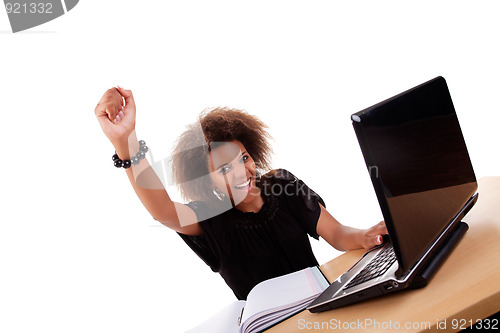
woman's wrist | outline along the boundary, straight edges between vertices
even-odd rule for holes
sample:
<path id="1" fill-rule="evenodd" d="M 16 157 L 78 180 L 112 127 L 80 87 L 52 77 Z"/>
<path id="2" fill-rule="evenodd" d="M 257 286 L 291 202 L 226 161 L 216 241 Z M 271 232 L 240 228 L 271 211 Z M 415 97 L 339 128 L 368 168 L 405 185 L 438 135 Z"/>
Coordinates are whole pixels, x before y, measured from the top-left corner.
<path id="1" fill-rule="evenodd" d="M 146 158 L 146 153 L 148 150 L 148 148 L 145 141 L 140 139 L 139 144 L 139 150 L 134 156 L 129 158 L 130 159 L 124 159 L 122 160 L 115 151 L 115 153 L 112 157 L 115 167 L 119 168 L 123 167 L 124 169 L 128 169 L 132 166 L 138 165 L 142 159 Z M 126 156 L 126 152 L 125 154 L 122 154 L 122 156 Z"/>
<path id="2" fill-rule="evenodd" d="M 339 225 L 341 226 L 337 230 L 337 234 L 335 244 L 336 242 L 335 248 L 342 251 L 346 251 L 358 249 L 364 247 L 364 230 L 351 227 L 343 225 Z"/>
<path id="3" fill-rule="evenodd" d="M 365 248 L 365 250 L 367 245 L 366 242 L 366 229 L 358 229 L 355 235 L 356 240 L 356 244 L 359 246 L 356 248 Z"/>
<path id="4" fill-rule="evenodd" d="M 123 140 L 113 143 L 116 153 L 120 159 L 124 160 L 128 160 L 136 154 L 139 150 L 139 145 L 140 147 L 135 131 L 135 129 L 128 137 L 123 139 Z"/>

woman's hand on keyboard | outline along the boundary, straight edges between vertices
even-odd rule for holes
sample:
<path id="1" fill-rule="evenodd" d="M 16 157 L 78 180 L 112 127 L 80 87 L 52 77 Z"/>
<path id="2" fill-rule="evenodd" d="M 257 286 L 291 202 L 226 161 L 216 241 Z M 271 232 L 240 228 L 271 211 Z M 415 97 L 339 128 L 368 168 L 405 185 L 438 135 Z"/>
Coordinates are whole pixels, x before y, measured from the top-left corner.
<path id="1" fill-rule="evenodd" d="M 360 242 L 364 249 L 369 249 L 382 244 L 383 242 L 383 236 L 388 234 L 387 227 L 386 229 L 385 221 L 382 221 L 367 229 L 362 230 Z"/>

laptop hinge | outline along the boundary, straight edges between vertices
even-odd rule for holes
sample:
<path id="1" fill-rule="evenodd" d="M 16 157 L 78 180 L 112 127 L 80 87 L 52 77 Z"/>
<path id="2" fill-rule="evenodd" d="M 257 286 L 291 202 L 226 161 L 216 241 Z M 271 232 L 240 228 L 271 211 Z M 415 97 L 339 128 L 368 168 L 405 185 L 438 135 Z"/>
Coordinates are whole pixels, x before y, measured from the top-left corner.
<path id="1" fill-rule="evenodd" d="M 408 288 L 415 289 L 424 287 L 428 284 L 430 280 L 459 242 L 465 234 L 469 227 L 465 222 L 459 222 L 450 234 L 446 240 L 439 248 L 435 253 L 431 255 L 432 258 L 411 282 Z"/>
<path id="2" fill-rule="evenodd" d="M 436 263 L 432 264 L 434 256 L 438 256 L 440 251 L 445 251 L 450 244 L 450 253 L 455 245 L 452 241 L 458 242 L 461 238 L 461 236 L 455 241 L 453 234 L 462 230 L 458 228 L 461 223 L 466 225 L 464 233 L 468 230 L 468 226 L 463 222 L 455 223 L 455 227 L 451 227 L 454 223 L 452 222 L 440 237 L 442 238 L 436 242 L 441 244 L 437 246 L 436 249 L 428 250 L 414 266 L 405 273 L 401 272 L 401 265 L 398 269 L 395 274 L 396 277 L 401 280 L 405 280 L 409 276 L 413 275 L 415 270 L 423 272 L 429 267 L 434 267 L 433 269 L 437 270 L 442 262 L 435 267 Z M 477 202 L 479 193 L 475 193 L 462 208 L 460 212 L 454 217 L 452 221 L 460 221 L 470 210 L 475 204 Z M 447 257 L 445 256 L 439 260 L 443 261 Z M 422 259 L 424 258 L 428 258 L 428 260 Z M 429 277 L 434 274 L 434 271 Z M 446 243 L 451 242 L 449 245 Z"/>

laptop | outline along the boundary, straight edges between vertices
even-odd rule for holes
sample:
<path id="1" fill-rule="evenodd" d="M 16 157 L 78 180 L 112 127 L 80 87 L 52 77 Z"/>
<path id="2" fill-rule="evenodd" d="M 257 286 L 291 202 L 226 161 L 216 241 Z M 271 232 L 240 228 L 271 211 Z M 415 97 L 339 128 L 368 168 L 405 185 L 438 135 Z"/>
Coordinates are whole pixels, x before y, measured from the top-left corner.
<path id="1" fill-rule="evenodd" d="M 357 263 L 335 281 L 317 298 L 308 306 L 309 312 L 321 312 L 408 288 L 419 288 L 425 286 L 469 227 L 461 220 L 477 200 L 477 182 L 462 133 L 445 79 L 438 77 L 352 115 L 352 121 L 389 234 L 383 244 L 365 253 Z"/>

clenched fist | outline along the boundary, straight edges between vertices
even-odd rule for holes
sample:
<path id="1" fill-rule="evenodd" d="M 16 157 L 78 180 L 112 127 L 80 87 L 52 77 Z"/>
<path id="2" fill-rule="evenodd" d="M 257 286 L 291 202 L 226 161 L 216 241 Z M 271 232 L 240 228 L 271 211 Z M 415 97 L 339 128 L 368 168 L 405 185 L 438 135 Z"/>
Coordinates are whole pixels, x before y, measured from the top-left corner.
<path id="1" fill-rule="evenodd" d="M 120 87 L 116 87 L 107 90 L 102 97 L 95 109 L 95 114 L 104 133 L 115 147 L 126 142 L 127 142 L 129 135 L 134 131 L 135 127 L 136 108 L 132 92 Z"/>

